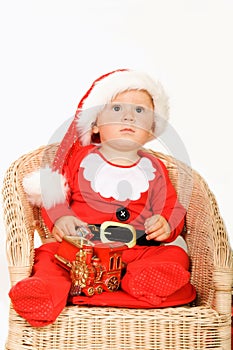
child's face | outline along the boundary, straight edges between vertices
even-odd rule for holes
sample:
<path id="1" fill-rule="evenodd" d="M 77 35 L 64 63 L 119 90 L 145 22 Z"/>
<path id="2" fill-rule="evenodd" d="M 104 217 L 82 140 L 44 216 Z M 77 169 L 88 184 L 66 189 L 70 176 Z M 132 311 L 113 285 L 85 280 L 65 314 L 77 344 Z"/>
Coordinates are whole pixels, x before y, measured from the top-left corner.
<path id="1" fill-rule="evenodd" d="M 154 108 L 151 96 L 145 90 L 130 90 L 118 94 L 103 110 L 99 115 L 97 119 L 97 124 L 93 128 L 93 132 L 100 134 L 101 143 L 106 142 L 111 142 L 124 144 L 126 143 L 121 141 L 132 141 L 127 143 L 133 143 L 139 146 L 143 145 L 153 138 L 154 126 Z"/>

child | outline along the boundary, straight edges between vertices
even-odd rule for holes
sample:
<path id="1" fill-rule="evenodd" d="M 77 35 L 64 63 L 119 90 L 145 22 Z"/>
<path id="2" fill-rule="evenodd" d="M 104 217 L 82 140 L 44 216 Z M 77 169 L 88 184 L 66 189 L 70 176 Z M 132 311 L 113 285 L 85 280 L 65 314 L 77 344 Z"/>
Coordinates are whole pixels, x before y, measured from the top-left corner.
<path id="1" fill-rule="evenodd" d="M 126 272 L 121 282 L 121 289 L 140 302 L 145 302 L 151 307 L 162 307 L 167 299 L 189 284 L 189 260 L 187 254 L 182 248 L 172 244 L 165 245 L 174 241 L 183 230 L 185 210 L 179 202 L 174 188 L 169 179 L 167 170 L 161 161 L 142 148 L 144 144 L 161 134 L 168 118 L 168 99 L 161 85 L 142 73 L 129 70 L 118 70 L 103 76 L 96 80 L 80 102 L 74 119 L 57 152 L 52 169 L 41 169 L 42 212 L 44 220 L 57 242 L 44 244 L 36 250 L 32 276 L 17 283 L 9 293 L 15 310 L 33 326 L 43 326 L 54 322 L 66 304 L 71 284 L 69 273 L 56 264 L 54 256 L 64 235 L 76 235 L 77 227 L 93 224 L 101 224 L 105 221 L 121 222 L 133 225 L 139 234 L 135 247 L 123 251 L 122 258 L 127 267 Z M 32 203 L 38 202 L 38 194 L 33 190 L 32 185 L 35 174 L 24 180 L 25 189 Z M 189 302 L 195 298 L 195 293 L 190 293 Z"/>

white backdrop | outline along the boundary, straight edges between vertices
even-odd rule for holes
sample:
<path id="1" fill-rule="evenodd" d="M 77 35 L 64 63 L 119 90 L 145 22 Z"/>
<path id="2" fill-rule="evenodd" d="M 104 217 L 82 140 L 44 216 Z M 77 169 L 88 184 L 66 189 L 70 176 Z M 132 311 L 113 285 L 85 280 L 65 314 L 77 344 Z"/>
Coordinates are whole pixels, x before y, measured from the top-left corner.
<path id="1" fill-rule="evenodd" d="M 171 125 L 184 143 L 191 165 L 205 178 L 216 197 L 233 246 L 233 224 L 231 202 L 233 195 L 233 168 L 230 153 L 232 146 L 232 122 L 233 112 L 232 91 L 233 71 L 232 64 L 233 2 L 229 0 L 107 0 L 92 1 L 64 0 L 9 0 L 1 3 L 0 15 L 1 55 L 1 77 L 0 81 L 1 95 L 1 137 L 1 185 L 6 170 L 10 163 L 21 155 L 42 145 L 47 144 L 58 127 L 74 114 L 77 103 L 94 79 L 104 73 L 119 68 L 131 68 L 145 71 L 162 82 L 170 97 L 171 111 Z M 0 348 L 4 347 L 7 329 L 8 298 L 7 293 L 9 286 L 5 253 L 5 235 L 1 217 L 0 260 L 1 266 L 0 303 Z"/>

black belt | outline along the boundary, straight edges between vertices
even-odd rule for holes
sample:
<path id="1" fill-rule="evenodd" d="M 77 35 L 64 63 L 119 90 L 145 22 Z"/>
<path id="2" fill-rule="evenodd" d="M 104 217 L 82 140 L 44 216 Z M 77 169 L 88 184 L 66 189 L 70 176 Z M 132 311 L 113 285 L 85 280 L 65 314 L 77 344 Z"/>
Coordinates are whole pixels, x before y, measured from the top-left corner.
<path id="1" fill-rule="evenodd" d="M 126 243 L 130 242 L 132 239 L 132 235 L 131 231 L 126 228 L 112 225 L 107 227 L 108 237 L 109 241 L 116 241 Z M 146 237 L 144 230 L 136 230 L 136 244 L 142 246 L 159 246 L 161 243 L 153 240 L 147 240 Z M 90 224 L 88 226 L 94 236 L 92 239 L 95 240 L 100 240 L 100 224 Z"/>

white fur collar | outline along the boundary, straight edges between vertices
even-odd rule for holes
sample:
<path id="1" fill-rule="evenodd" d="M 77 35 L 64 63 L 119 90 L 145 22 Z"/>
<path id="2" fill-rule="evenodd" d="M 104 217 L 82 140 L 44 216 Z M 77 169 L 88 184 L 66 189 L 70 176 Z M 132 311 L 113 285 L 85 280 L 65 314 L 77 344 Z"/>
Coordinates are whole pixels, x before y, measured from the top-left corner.
<path id="1" fill-rule="evenodd" d="M 149 188 L 149 181 L 154 180 L 156 170 L 153 166 L 151 160 L 143 156 L 137 164 L 129 167 L 120 167 L 107 162 L 99 155 L 95 153 L 91 153 L 82 160 L 80 167 L 84 168 L 83 177 L 90 182 L 92 190 L 98 193 L 105 198 L 113 198 L 120 201 L 131 200 L 138 200 L 142 193 L 146 192 Z"/>

